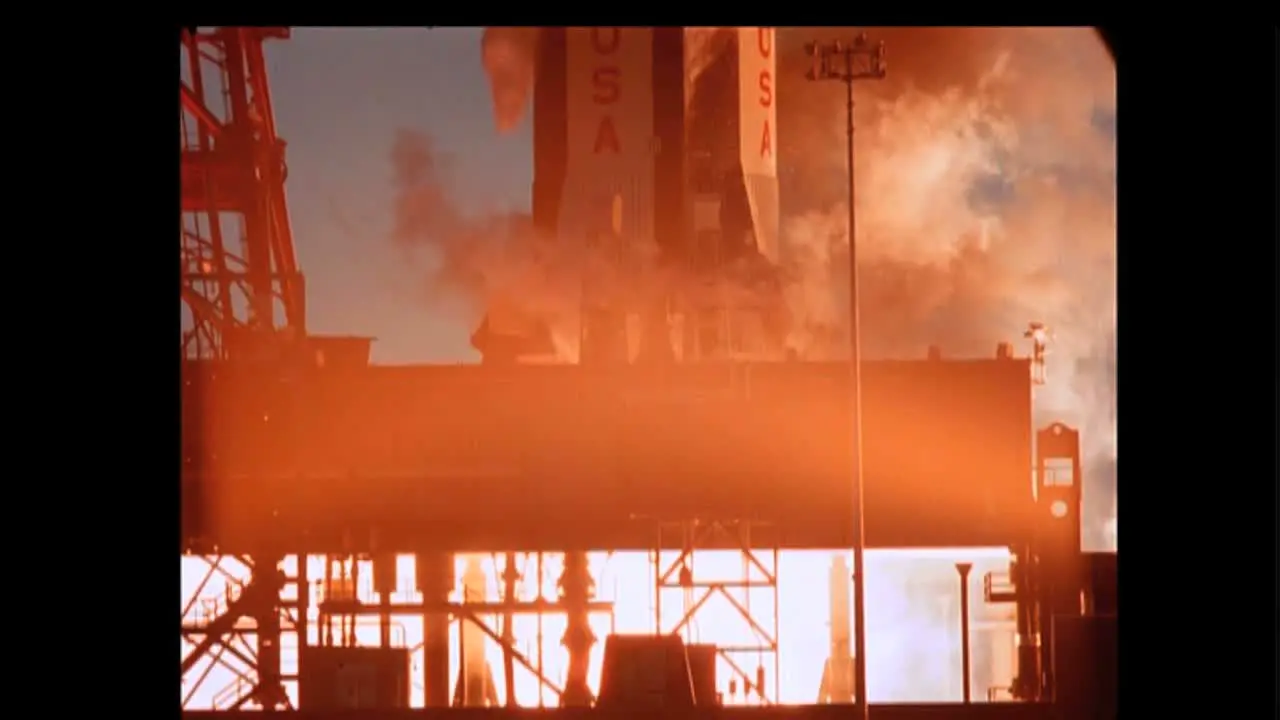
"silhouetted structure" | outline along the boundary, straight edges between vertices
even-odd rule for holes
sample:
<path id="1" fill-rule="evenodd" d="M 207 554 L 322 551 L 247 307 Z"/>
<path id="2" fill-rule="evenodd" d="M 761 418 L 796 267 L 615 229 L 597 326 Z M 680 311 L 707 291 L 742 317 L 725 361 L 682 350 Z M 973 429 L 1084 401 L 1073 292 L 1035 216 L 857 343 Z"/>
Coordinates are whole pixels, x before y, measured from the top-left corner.
<path id="1" fill-rule="evenodd" d="M 293 259 L 284 207 L 282 142 L 275 136 L 261 52 L 263 39 L 288 36 L 284 28 L 223 28 L 183 37 L 182 51 L 193 65 L 218 67 L 219 86 L 188 75 L 183 94 L 183 138 L 183 298 L 197 318 L 183 345 L 182 538 L 184 552 L 235 556 L 254 567 L 253 576 L 184 621 L 183 632 L 195 647 L 181 662 L 184 675 L 204 656 L 240 652 L 234 638 L 250 631 L 257 636 L 256 675 L 238 679 L 214 700 L 219 710 L 289 707 L 284 682 L 299 680 L 300 717 L 329 718 L 338 706 L 388 718 L 404 704 L 405 655 L 394 641 L 393 615 L 423 617 L 425 715 L 450 711 L 449 624 L 457 621 L 503 646 L 506 671 L 521 665 L 565 705 L 564 716 L 614 714 L 604 697 L 595 709 L 587 681 L 591 614 L 613 612 L 611 603 L 597 601 L 585 550 L 732 548 L 751 558 L 764 539 L 744 532 L 700 533 L 700 529 L 769 525 L 768 549 L 851 545 L 848 374 L 842 363 L 702 362 L 651 367 L 602 363 L 581 366 L 377 367 L 368 365 L 370 339 L 307 337 L 300 271 Z M 1030 360 L 1012 358 L 1005 348 L 988 360 L 867 362 L 864 386 L 867 547 L 1003 546 L 1016 554 L 1008 577 L 984 577 L 984 602 L 1015 604 L 1021 645 L 1015 695 L 1027 703 L 940 707 L 872 707 L 876 720 L 923 717 L 1050 718 L 1050 700 L 1084 718 L 1111 707 L 1113 686 L 1075 670 L 1113 657 L 1114 622 L 1092 616 L 1116 615 L 1114 558 L 1081 555 L 1079 436 L 1061 424 L 1039 431 L 1032 451 Z M 562 686 L 486 618 L 564 613 L 569 670 Z M 454 599 L 454 552 L 503 551 L 499 600 Z M 566 554 L 556 597 L 516 598 L 514 552 Z M 217 241 L 219 212 L 245 215 L 243 267 Z M 418 601 L 395 602 L 397 553 L 414 553 Z M 378 618 L 379 648 L 355 648 L 356 619 Z M 551 186 L 535 186 L 535 220 L 566 204 Z M 306 562 L 285 573 L 285 555 L 326 554 L 323 578 L 312 578 Z M 377 603 L 361 600 L 358 558 L 371 559 Z M 664 58 L 683 42 L 665 29 L 649 32 L 655 57 Z M 286 674 L 279 651 L 285 634 L 299 638 L 299 668 Z M 671 519 L 687 531 L 672 537 L 655 531 L 655 519 Z M 224 299 L 231 286 L 245 288 L 249 313 Z M 685 715 L 697 715 L 691 680 L 680 692 Z M 814 706 L 805 716 L 838 718 L 847 709 Z M 675 65 L 656 62 L 651 74 L 670 79 Z M 555 68 L 555 30 L 542 57 Z M 534 111 L 555 101 L 555 89 L 541 93 Z M 774 711 L 724 708 L 716 716 Z M 560 132 L 541 120 L 535 135 Z M 224 98 L 229 108 L 210 107 L 210 98 Z M 495 703 L 486 679 L 482 702 Z"/>

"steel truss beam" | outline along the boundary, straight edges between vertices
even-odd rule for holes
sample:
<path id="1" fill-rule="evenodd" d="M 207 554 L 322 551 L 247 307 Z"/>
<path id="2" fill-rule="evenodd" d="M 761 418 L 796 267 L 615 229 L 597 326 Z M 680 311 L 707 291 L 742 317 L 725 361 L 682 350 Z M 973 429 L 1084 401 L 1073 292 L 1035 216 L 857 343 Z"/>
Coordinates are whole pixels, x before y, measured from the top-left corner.
<path id="1" fill-rule="evenodd" d="M 273 613 L 280 631 L 297 632 L 296 619 L 292 610 L 271 590 L 272 584 L 260 582 L 251 560 L 246 557 L 203 557 L 209 567 L 183 610 L 181 633 L 185 647 L 180 669 L 183 679 L 183 708 L 188 709 L 215 666 L 232 672 L 232 680 L 212 696 L 212 707 L 216 710 L 238 710 L 249 704 L 268 707 L 289 707 L 289 701 L 278 680 L 264 685 L 263 677 L 282 679 L 278 669 L 278 652 L 272 656 L 277 665 L 274 670 L 265 667 L 259 649 L 263 646 L 261 622 L 266 613 Z M 223 562 L 235 559 L 250 570 L 250 577 L 246 580 L 229 571 Z M 205 593 L 214 576 L 221 576 L 224 582 L 222 593 Z M 209 662 L 193 679 L 188 680 L 202 660 L 207 658 Z M 278 648 L 279 638 L 270 641 Z"/>
<path id="2" fill-rule="evenodd" d="M 757 643 L 749 645 L 717 645 L 717 651 L 750 696 L 753 690 L 763 704 L 772 704 L 780 692 L 778 644 L 779 630 L 778 591 L 779 549 L 775 534 L 766 554 L 759 553 L 752 530 L 772 530 L 768 523 L 746 520 L 693 520 L 659 522 L 657 544 L 652 556 L 655 570 L 655 624 L 659 633 L 684 633 L 712 596 L 721 595 L 748 626 Z M 742 555 L 743 571 L 737 580 L 702 580 L 697 577 L 695 560 L 697 550 L 725 546 L 727 541 Z M 682 589 L 685 593 L 684 609 L 677 624 L 668 629 L 663 620 L 662 594 L 665 589 Z M 742 665 L 743 655 L 754 654 L 772 656 L 773 693 L 766 692 L 767 682 L 762 681 L 763 665 L 758 666 L 756 673 L 749 673 Z M 751 589 L 768 588 L 772 593 L 771 622 L 761 622 L 750 606 Z M 680 535 L 682 549 L 672 562 L 663 564 L 661 549 L 669 545 L 669 535 L 674 532 Z"/>
<path id="3" fill-rule="evenodd" d="M 183 329 L 182 350 L 186 357 L 225 359 L 230 352 L 226 344 L 272 337 L 283 328 L 300 337 L 305 335 L 304 282 L 296 262 L 284 190 L 285 169 L 283 141 L 277 138 L 262 46 L 267 39 L 288 37 L 288 29 L 220 27 L 181 33 L 182 77 L 180 81 L 182 301 L 188 310 L 191 324 Z"/>

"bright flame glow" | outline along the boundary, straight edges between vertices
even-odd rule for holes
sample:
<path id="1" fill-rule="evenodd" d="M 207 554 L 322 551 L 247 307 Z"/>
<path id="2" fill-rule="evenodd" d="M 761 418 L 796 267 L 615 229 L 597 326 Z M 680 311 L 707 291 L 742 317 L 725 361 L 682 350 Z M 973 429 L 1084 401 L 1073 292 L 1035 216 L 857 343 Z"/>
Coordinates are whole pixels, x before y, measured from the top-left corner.
<path id="1" fill-rule="evenodd" d="M 953 701 L 961 700 L 958 576 L 953 563 L 964 560 L 975 563 L 970 578 L 974 697 L 983 701 L 990 686 L 1008 687 L 1014 672 L 1013 628 L 1009 606 L 987 606 L 982 599 L 982 576 L 1007 570 L 1008 553 L 994 548 L 925 551 L 871 551 L 867 552 L 868 689 L 872 702 Z M 779 553 L 777 606 L 778 676 L 770 652 L 738 652 L 733 659 L 750 675 L 764 665 L 767 692 L 772 698 L 776 681 L 783 704 L 813 704 L 829 648 L 830 593 L 828 583 L 832 551 L 797 551 Z M 601 613 L 590 621 L 600 641 L 592 652 L 590 682 L 598 690 L 604 639 L 610 632 L 641 633 L 654 631 L 656 615 L 652 553 L 591 553 L 589 559 L 599 599 L 614 601 L 614 617 Z M 203 657 L 183 680 L 183 694 L 193 693 L 187 708 L 225 707 L 249 687 L 234 674 L 249 671 L 228 652 L 217 665 Z M 536 665 L 540 648 L 546 676 L 562 685 L 568 660 L 559 640 L 566 626 L 563 616 L 518 616 L 513 624 L 517 648 Z M 183 607 L 195 600 L 184 621 L 213 613 L 227 591 L 228 578 L 247 579 L 249 569 L 232 559 L 222 560 L 226 575 L 215 572 L 202 589 L 198 589 L 210 565 L 203 557 L 182 557 Z M 742 646 L 763 644 L 726 599 L 714 596 L 693 618 L 686 631 L 686 641 Z M 411 707 L 423 707 L 423 624 L 419 615 L 397 615 L 393 616 L 392 645 L 411 648 Z M 553 600 L 562 563 L 558 554 L 545 554 L 539 580 L 536 555 L 517 554 L 519 600 L 534 600 L 540 591 Z M 703 551 L 694 555 L 694 572 L 698 580 L 742 580 L 743 556 L 735 551 Z M 766 631 L 774 631 L 774 589 L 761 585 L 736 594 Z M 540 689 L 533 675 L 517 665 L 514 680 L 517 702 L 522 706 L 556 705 L 554 694 Z M 421 602 L 415 587 L 413 556 L 398 556 L 396 603 Z M 675 588 L 661 592 L 662 625 L 668 632 L 679 622 L 688 601 L 683 590 Z M 325 560 L 311 555 L 307 572 L 313 584 L 308 642 L 318 645 L 317 608 Z M 485 638 L 486 654 L 500 699 L 505 688 L 502 651 L 494 641 Z M 488 599 L 497 602 L 501 557 L 482 556 Z M 281 641 L 283 674 L 297 673 L 297 634 L 287 630 Z M 359 646 L 376 646 L 380 635 L 376 617 L 358 619 L 354 633 Z M 365 603 L 376 603 L 370 562 L 361 560 L 356 592 Z M 457 682 L 457 625 L 452 626 L 450 646 L 451 687 Z M 721 659 L 717 679 L 726 699 L 730 667 Z M 280 566 L 290 578 L 297 572 L 296 558 L 290 557 Z M 256 648 L 252 634 L 234 642 L 242 651 Z M 297 681 L 286 681 L 286 689 L 296 705 Z M 467 558 L 458 555 L 454 569 L 460 578 Z M 281 597 L 287 602 L 297 598 L 290 584 Z M 664 567 L 675 560 L 676 553 L 662 553 Z M 758 552 L 766 567 L 771 567 L 770 553 Z M 492 616 L 486 620 L 496 631 L 500 619 Z M 461 598 L 460 582 L 450 599 Z M 183 641 L 184 657 L 193 644 Z"/>

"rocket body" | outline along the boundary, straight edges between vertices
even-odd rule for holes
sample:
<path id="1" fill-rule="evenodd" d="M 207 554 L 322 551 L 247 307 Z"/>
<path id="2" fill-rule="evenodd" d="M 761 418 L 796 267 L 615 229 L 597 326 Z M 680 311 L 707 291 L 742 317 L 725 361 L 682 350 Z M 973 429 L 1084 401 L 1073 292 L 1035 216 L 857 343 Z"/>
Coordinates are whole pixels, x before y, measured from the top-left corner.
<path id="1" fill-rule="evenodd" d="M 691 70 L 686 91 L 688 153 L 690 157 L 690 200 L 697 208 L 694 232 L 715 236 L 719 257 L 712 259 L 711 265 L 728 263 L 753 252 L 774 263 L 778 261 L 778 195 L 776 143 L 776 80 L 775 29 L 766 27 L 690 28 L 691 41 L 686 46 L 686 66 Z M 696 248 L 705 255 L 712 248 Z"/>
<path id="2" fill-rule="evenodd" d="M 560 241 L 585 243 L 621 255 L 628 249 L 653 243 L 655 168 L 656 155 L 653 28 L 592 27 L 566 29 L 566 121 L 567 125 L 566 170 L 557 230 Z"/>
<path id="3" fill-rule="evenodd" d="M 543 234 L 582 250 L 582 362 L 637 362 L 645 357 L 713 359 L 746 331 L 728 326 L 744 313 L 722 292 L 726 275 L 745 285 L 778 260 L 778 215 L 774 30 L 770 28 L 723 28 L 580 27 L 543 29 L 534 92 L 534 224 Z M 689 332 L 672 330 L 677 315 Z M 709 32 L 713 43 L 698 42 Z"/>
<path id="4" fill-rule="evenodd" d="M 641 261 L 655 244 L 655 175 L 659 142 L 655 133 L 654 28 L 580 27 L 566 29 L 566 84 L 567 162 L 557 229 L 558 242 L 581 246 L 582 272 L 581 302 L 582 322 L 581 350 L 583 362 L 630 362 L 639 348 L 634 318 L 644 309 Z"/>

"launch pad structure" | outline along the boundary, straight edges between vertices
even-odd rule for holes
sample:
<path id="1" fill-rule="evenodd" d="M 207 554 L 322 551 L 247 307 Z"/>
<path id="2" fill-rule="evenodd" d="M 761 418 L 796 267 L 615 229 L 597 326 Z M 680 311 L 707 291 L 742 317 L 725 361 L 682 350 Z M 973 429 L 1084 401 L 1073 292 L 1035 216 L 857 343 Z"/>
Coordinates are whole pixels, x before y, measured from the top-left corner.
<path id="1" fill-rule="evenodd" d="M 308 334 L 303 279 L 294 251 L 285 196 L 284 144 L 275 130 L 262 45 L 289 37 L 289 29 L 221 27 L 182 33 L 182 299 L 189 321 L 183 336 L 182 519 L 184 553 L 204 557 L 225 591 L 184 609 L 184 693 L 189 699 L 202 679 L 193 670 L 237 658 L 237 679 L 213 697 L 214 710 L 184 710 L 188 719 L 259 709 L 320 718 L 355 709 L 370 719 L 442 714 L 513 715 L 526 710 L 486 707 L 490 682 L 460 671 L 458 687 L 450 688 L 450 626 L 482 634 L 503 649 L 505 699 L 514 704 L 513 668 L 521 666 L 555 697 L 564 717 L 620 713 L 597 703 L 586 676 L 596 638 L 590 620 L 612 615 L 614 605 L 597 599 L 587 551 L 644 550 L 654 561 L 655 628 L 678 635 L 710 596 L 724 596 L 756 631 L 758 645 L 714 649 L 760 697 L 760 707 L 656 707 L 653 714 L 837 716 L 840 706 L 776 707 L 779 622 L 737 601 L 738 586 L 778 592 L 778 552 L 796 548 L 847 548 L 851 544 L 847 375 L 840 363 L 716 361 L 707 333 L 694 333 L 701 360 L 647 366 L 618 361 L 614 340 L 601 340 L 593 361 L 574 366 L 528 366 L 506 361 L 466 366 L 381 367 L 369 364 L 370 339 Z M 1081 554 L 1079 434 L 1059 423 L 1035 432 L 1031 422 L 1032 365 L 1003 345 L 988 359 L 866 362 L 864 376 L 867 547 L 1008 547 L 1015 559 L 1007 576 L 986 576 L 983 601 L 1014 606 L 1020 640 L 1014 702 L 948 706 L 872 706 L 874 717 L 1093 717 L 1109 695 L 1073 669 L 1107 654 L 1076 627 L 1115 613 L 1112 557 Z M 556 97 L 574 93 L 570 41 L 550 32 L 540 51 L 562 59 L 539 66 L 570 74 L 567 83 L 542 82 L 534 107 L 537 173 L 534 221 L 554 224 L 575 211 L 552 186 L 633 165 L 578 163 L 556 147 L 573 136 L 556 128 Z M 720 228 L 764 240 L 776 188 L 768 162 L 721 171 Z M 514 642 L 515 617 L 564 617 L 567 671 L 560 681 Z M 392 618 L 421 616 L 425 710 L 407 709 L 408 652 Z M 498 601 L 456 594 L 455 554 L 491 555 Z M 700 579 L 695 557 L 708 548 L 742 553 L 741 581 Z M 662 62 L 680 38 L 656 28 L 646 55 L 655 88 L 675 71 Z M 685 149 L 673 133 L 657 154 L 657 174 L 683 178 Z M 555 553 L 562 571 L 553 593 L 541 587 L 543 557 Z M 616 313 L 601 312 L 592 319 L 595 338 L 617 338 Z M 607 27 L 613 46 L 590 34 L 590 48 L 606 54 L 635 37 Z M 666 587 L 684 590 L 691 600 L 680 614 L 659 602 Z M 377 647 L 360 647 L 354 629 L 369 619 L 379 627 Z M 539 564 L 537 592 L 521 591 L 521 561 Z M 773 659 L 769 673 L 734 663 L 740 652 Z M 414 587 L 405 589 L 396 564 L 412 553 Z M 376 603 L 360 595 L 362 566 L 371 568 Z M 298 661 L 286 668 L 280 651 L 288 641 L 298 648 Z M 763 51 L 766 28 L 739 33 Z M 252 569 L 247 580 L 223 567 L 232 560 Z M 676 127 L 659 109 L 651 108 L 656 127 Z M 739 118 L 742 133 L 760 134 L 759 122 Z M 325 556 L 319 577 L 305 558 Z M 284 689 L 297 682 L 297 708 Z"/>

